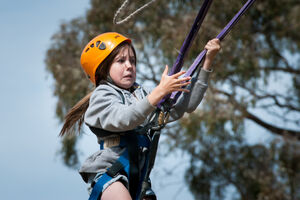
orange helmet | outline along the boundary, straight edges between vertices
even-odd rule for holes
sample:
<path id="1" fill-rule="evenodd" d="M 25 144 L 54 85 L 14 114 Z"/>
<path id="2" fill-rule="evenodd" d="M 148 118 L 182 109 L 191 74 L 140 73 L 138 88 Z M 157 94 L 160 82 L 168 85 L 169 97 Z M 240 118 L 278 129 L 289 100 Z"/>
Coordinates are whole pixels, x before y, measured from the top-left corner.
<path id="1" fill-rule="evenodd" d="M 109 32 L 98 35 L 94 38 L 87 44 L 82 52 L 81 57 L 81 64 L 85 72 L 93 83 L 96 84 L 95 75 L 96 71 L 98 67 L 109 54 L 121 43 L 127 40 L 130 44 L 131 43 L 130 39 L 118 33 L 114 32 Z"/>

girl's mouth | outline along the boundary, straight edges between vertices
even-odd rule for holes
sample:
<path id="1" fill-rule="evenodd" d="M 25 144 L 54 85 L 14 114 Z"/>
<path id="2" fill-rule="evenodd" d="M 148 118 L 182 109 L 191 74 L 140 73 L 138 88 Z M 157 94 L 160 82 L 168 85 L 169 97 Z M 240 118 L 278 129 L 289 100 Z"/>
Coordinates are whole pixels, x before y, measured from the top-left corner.
<path id="1" fill-rule="evenodd" d="M 125 75 L 124 78 L 132 78 L 132 75 Z"/>

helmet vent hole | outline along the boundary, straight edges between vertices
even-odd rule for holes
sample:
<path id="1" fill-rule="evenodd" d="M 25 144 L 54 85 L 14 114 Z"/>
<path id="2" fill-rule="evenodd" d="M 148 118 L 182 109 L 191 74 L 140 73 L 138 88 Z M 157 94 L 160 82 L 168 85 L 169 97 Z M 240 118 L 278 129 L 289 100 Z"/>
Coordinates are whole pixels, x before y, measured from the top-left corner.
<path id="1" fill-rule="evenodd" d="M 94 47 L 94 43 L 89 46 L 92 48 Z"/>
<path id="2" fill-rule="evenodd" d="M 86 52 L 90 49 L 88 48 L 84 51 Z"/>
<path id="3" fill-rule="evenodd" d="M 101 41 L 97 41 L 96 43 L 96 47 L 98 47 Z"/>
<path id="4" fill-rule="evenodd" d="M 106 48 L 106 46 L 104 42 L 102 42 L 99 47 L 100 50 L 105 50 Z"/>

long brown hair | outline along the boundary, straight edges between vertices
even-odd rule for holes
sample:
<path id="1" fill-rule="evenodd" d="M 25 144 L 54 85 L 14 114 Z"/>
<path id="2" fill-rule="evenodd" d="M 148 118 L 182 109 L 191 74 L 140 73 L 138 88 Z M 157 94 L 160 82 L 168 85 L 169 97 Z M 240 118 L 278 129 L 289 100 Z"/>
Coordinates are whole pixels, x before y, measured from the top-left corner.
<path id="1" fill-rule="evenodd" d="M 59 136 L 63 136 L 66 134 L 68 134 L 76 132 L 76 126 L 78 129 L 78 133 L 80 133 L 80 130 L 82 125 L 84 121 L 84 115 L 89 105 L 90 95 L 91 97 L 92 92 L 88 94 L 73 106 L 70 110 L 65 117 L 65 121 L 61 130 Z M 95 74 L 96 86 L 96 87 L 100 84 L 101 80 L 107 80 L 107 79 L 109 72 L 110 67 L 115 58 L 120 52 L 124 47 L 130 47 L 132 50 L 136 59 L 136 53 L 134 48 L 131 43 L 129 43 L 125 41 L 126 42 L 123 42 L 114 49 L 110 54 L 98 67 Z"/>

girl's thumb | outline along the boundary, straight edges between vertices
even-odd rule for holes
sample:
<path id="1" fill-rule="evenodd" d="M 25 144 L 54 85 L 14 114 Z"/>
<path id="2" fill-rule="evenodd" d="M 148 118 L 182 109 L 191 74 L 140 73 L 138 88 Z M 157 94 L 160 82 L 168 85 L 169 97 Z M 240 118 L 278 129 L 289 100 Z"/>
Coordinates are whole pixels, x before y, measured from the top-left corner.
<path id="1" fill-rule="evenodd" d="M 167 75 L 168 71 L 168 65 L 166 65 L 164 70 L 163 75 Z"/>

